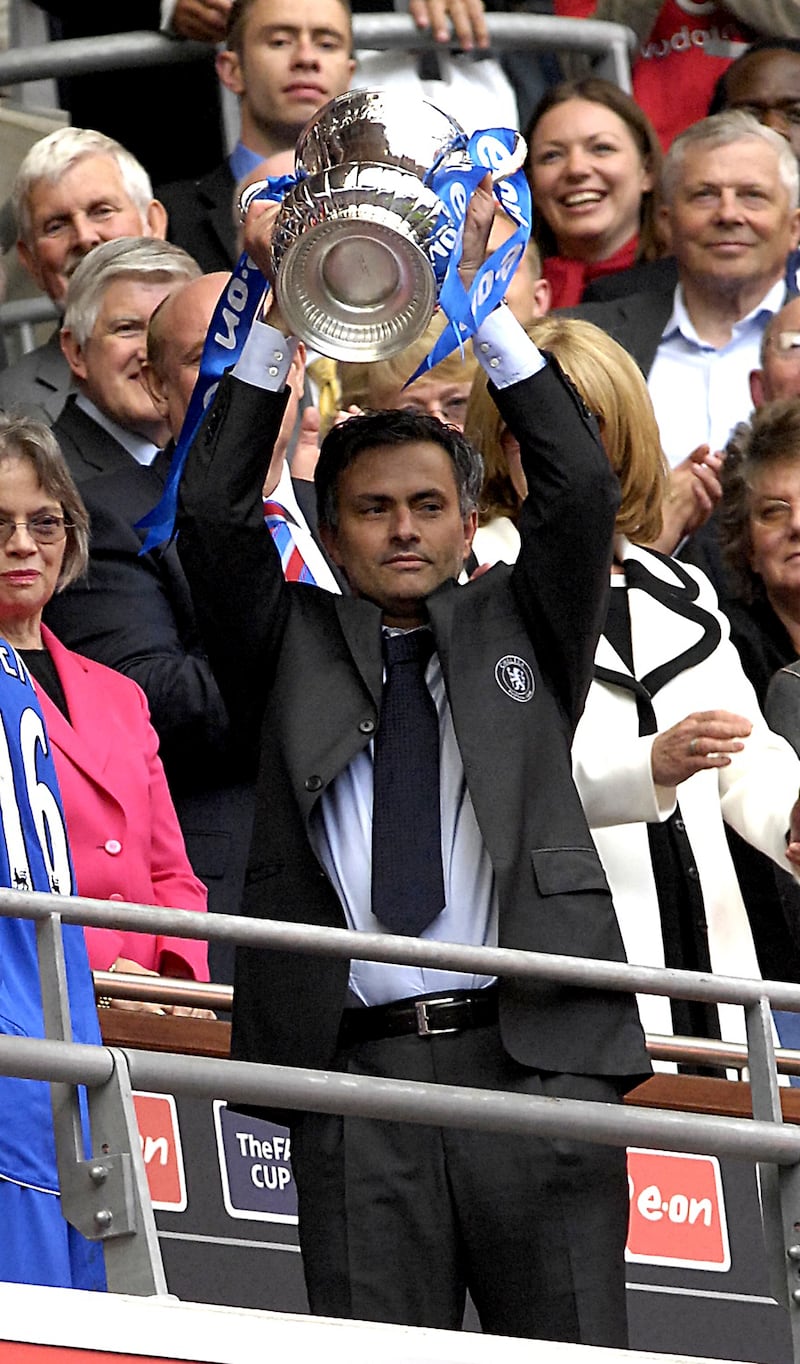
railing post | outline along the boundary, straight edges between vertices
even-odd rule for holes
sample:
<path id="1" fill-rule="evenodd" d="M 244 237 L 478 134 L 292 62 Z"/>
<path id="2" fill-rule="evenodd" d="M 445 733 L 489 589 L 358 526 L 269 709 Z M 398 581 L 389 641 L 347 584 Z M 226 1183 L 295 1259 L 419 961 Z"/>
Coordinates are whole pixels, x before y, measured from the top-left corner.
<path id="1" fill-rule="evenodd" d="M 758 1172 L 765 1248 L 772 1292 L 777 1301 L 788 1309 L 795 1364 L 800 1364 L 800 1165 L 780 1166 L 759 1161 Z M 746 1017 L 753 1116 L 757 1119 L 779 1123 L 783 1122 L 774 1051 L 772 1014 L 769 1000 L 764 997 L 746 1008 Z"/>
<path id="2" fill-rule="evenodd" d="M 93 1157 L 84 1163 L 81 1188 L 76 1191 L 76 1202 L 92 1230 L 79 1227 L 89 1238 L 103 1240 L 108 1287 L 110 1291 L 142 1296 L 167 1295 L 168 1291 L 142 1153 L 127 1058 L 123 1051 L 109 1048 L 115 1066 L 107 1083 L 88 1091 Z"/>
<path id="3" fill-rule="evenodd" d="M 60 914 L 53 912 L 36 922 L 37 950 L 45 1037 L 51 1040 L 71 1042 L 73 1038 Z M 68 1170 L 84 1158 L 84 1148 L 78 1087 L 61 1082 L 52 1082 L 50 1088 L 58 1171 L 60 1184 Z"/>
<path id="4" fill-rule="evenodd" d="M 149 1296 L 168 1293 L 142 1156 L 126 1057 L 113 1049 L 114 1071 L 104 1086 L 87 1091 L 93 1156 L 86 1159 L 78 1085 L 52 1081 L 50 1089 L 62 1214 L 70 1224 L 90 1240 L 102 1240 L 109 1290 Z M 72 1042 L 72 1029 L 60 915 L 52 913 L 36 922 L 37 944 L 45 1035 L 50 1040 Z"/>

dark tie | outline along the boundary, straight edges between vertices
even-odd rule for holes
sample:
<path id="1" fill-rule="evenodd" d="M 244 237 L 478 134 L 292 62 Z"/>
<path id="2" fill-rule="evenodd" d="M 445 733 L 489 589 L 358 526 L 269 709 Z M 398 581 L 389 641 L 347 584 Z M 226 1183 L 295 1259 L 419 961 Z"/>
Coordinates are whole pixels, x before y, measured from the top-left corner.
<path id="1" fill-rule="evenodd" d="M 441 853 L 439 761 L 439 728 L 436 707 L 425 681 L 425 668 L 435 646 L 428 629 L 392 636 L 385 634 L 383 644 L 386 670 L 379 724 L 374 743 L 373 829 L 372 836 L 372 913 L 390 931 L 411 936 L 417 935 L 442 911 L 445 901 Z"/>

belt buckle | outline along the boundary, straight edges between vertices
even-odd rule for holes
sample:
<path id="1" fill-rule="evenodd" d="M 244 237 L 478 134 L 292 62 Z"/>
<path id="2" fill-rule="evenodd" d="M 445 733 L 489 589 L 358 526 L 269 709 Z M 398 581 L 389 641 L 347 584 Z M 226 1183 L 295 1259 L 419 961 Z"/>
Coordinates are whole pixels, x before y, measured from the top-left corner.
<path id="1" fill-rule="evenodd" d="M 444 997 L 439 999 L 429 1001 L 422 999 L 414 1000 L 414 1006 L 417 1024 L 417 1035 L 423 1037 L 432 1035 L 454 1033 L 461 1030 L 459 1026 L 443 1027 L 432 1026 L 436 1006 L 447 1004 L 451 1005 L 457 1003 L 456 997 Z"/>

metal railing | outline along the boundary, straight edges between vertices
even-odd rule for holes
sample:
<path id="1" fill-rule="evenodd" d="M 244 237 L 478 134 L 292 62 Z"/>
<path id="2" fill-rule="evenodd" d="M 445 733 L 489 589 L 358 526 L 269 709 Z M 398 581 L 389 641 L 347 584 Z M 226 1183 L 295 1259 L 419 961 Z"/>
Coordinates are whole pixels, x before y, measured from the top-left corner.
<path id="1" fill-rule="evenodd" d="M 60 41 L 0 52 L 0 86 L 10 86 L 32 80 L 141 66 L 160 65 L 208 60 L 211 49 L 208 44 L 186 41 L 142 30 L 123 34 Z M 526 49 L 537 51 L 559 50 L 584 53 L 591 57 L 596 74 L 605 76 L 630 92 L 630 53 L 638 42 L 632 30 L 623 25 L 587 19 L 557 18 L 548 15 L 486 14 L 492 48 L 499 52 Z M 409 16 L 375 13 L 353 15 L 353 39 L 356 50 L 423 50 L 435 47 L 430 35 L 420 32 Z"/>
<path id="2" fill-rule="evenodd" d="M 783 1124 L 773 1044 L 771 1005 L 800 1012 L 800 988 L 787 984 L 707 975 L 497 948 L 482 948 L 219 915 L 197 916 L 181 910 L 0 890 L 0 914 L 36 920 L 46 1040 L 0 1036 L 0 1073 L 51 1081 L 63 1213 L 81 1232 L 104 1242 L 109 1288 L 130 1293 L 164 1293 L 166 1286 L 133 1110 L 133 1088 L 226 1099 L 255 1106 L 306 1109 L 488 1130 L 574 1136 L 590 1141 L 723 1155 L 761 1162 L 761 1199 L 773 1294 L 790 1312 L 795 1360 L 800 1361 L 800 1247 L 796 1227 L 800 1221 L 800 1128 Z M 753 1116 L 752 1120 L 534 1097 L 214 1059 L 72 1044 L 60 926 L 62 920 L 328 956 L 433 966 L 588 987 L 741 1005 L 745 1013 Z M 94 1156 L 85 1159 L 75 1085 L 87 1085 Z"/>

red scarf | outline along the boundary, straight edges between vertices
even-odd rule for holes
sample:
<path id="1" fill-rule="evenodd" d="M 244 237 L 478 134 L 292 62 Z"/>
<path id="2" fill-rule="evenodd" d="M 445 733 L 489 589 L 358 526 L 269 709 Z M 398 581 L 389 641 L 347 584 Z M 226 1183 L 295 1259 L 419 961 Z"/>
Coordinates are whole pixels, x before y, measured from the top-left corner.
<path id="1" fill-rule="evenodd" d="M 594 279 L 626 269 L 635 264 L 639 235 L 635 235 L 613 254 L 605 259 L 594 262 L 587 262 L 559 256 L 548 257 L 543 263 L 543 275 L 550 282 L 552 290 L 552 308 L 573 307 L 580 303 L 585 287 Z"/>

